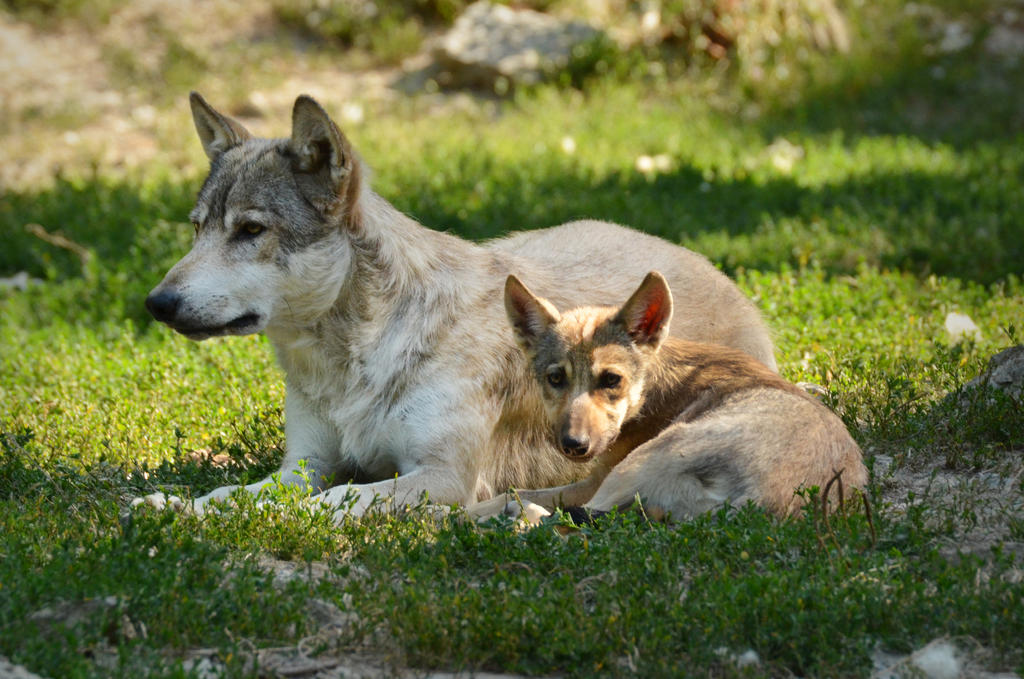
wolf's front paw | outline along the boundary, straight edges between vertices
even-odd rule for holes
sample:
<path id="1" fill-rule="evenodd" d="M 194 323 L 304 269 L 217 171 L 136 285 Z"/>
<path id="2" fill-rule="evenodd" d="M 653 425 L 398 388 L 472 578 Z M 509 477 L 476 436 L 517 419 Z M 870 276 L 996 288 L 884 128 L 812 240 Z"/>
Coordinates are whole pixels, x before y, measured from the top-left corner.
<path id="1" fill-rule="evenodd" d="M 131 505 L 133 509 L 142 505 L 146 505 L 159 510 L 170 510 L 178 512 L 183 512 L 193 510 L 192 504 L 175 495 L 168 495 L 161 492 L 157 492 L 142 497 L 138 497 L 132 500 Z"/>
<path id="2" fill-rule="evenodd" d="M 385 501 L 378 499 L 371 495 L 366 496 L 348 485 L 333 487 L 313 496 L 310 501 L 323 504 L 333 511 L 336 522 L 340 524 L 348 517 L 360 517 L 372 510 L 381 511 L 386 511 Z"/>

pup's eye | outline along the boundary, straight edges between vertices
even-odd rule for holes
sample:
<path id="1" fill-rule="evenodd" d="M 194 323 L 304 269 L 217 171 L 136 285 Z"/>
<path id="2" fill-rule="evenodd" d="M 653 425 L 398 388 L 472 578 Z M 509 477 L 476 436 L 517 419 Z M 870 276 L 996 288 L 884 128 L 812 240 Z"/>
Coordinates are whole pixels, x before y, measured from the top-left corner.
<path id="1" fill-rule="evenodd" d="M 566 374 L 564 368 L 558 366 L 554 366 L 548 369 L 546 378 L 549 385 L 555 388 L 560 388 L 564 386 L 566 382 Z"/>
<path id="2" fill-rule="evenodd" d="M 598 380 L 598 388 L 603 389 L 613 389 L 619 386 L 621 382 L 621 376 L 613 372 L 605 371 L 600 374 Z"/>
<path id="3" fill-rule="evenodd" d="M 248 221 L 242 223 L 238 228 L 237 234 L 244 238 L 254 237 L 262 233 L 266 228 L 258 222 Z"/>

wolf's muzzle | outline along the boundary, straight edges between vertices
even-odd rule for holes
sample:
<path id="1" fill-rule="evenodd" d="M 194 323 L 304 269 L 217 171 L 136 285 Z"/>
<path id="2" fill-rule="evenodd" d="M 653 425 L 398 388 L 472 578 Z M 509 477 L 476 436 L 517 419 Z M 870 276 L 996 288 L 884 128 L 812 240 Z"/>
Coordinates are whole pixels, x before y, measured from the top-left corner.
<path id="1" fill-rule="evenodd" d="M 170 324 L 174 321 L 181 301 L 180 295 L 169 291 L 163 291 L 161 292 L 154 292 L 147 296 L 145 303 L 147 310 L 159 321 Z"/>

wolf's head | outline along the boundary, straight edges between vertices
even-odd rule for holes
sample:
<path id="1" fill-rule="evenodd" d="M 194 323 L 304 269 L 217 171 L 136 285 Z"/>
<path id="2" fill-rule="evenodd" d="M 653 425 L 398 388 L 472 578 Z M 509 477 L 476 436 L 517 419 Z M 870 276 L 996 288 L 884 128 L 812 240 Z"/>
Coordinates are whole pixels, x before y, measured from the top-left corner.
<path id="1" fill-rule="evenodd" d="M 351 236 L 361 228 L 359 199 L 362 189 L 362 166 L 352 147 L 319 104 L 307 96 L 300 96 L 294 104 L 292 136 L 286 139 L 254 139 L 241 124 L 214 110 L 197 92 L 190 95 L 194 123 L 212 167 L 190 216 L 197 234 L 191 251 L 175 265 L 145 301 L 154 317 L 196 341 L 215 335 L 256 333 L 271 325 L 307 325 L 328 310 L 337 299 L 351 268 Z"/>
<path id="2" fill-rule="evenodd" d="M 561 314 L 547 301 L 534 295 L 513 275 L 506 280 L 505 307 L 518 342 L 528 357 L 535 377 L 540 385 L 548 419 L 565 455 L 575 460 L 586 461 L 605 451 L 618 435 L 623 423 L 637 414 L 643 404 L 644 382 L 648 366 L 667 335 L 672 312 L 672 298 L 666 281 L 658 272 L 651 272 L 625 304 L 619 309 L 608 307 L 581 307 Z"/>

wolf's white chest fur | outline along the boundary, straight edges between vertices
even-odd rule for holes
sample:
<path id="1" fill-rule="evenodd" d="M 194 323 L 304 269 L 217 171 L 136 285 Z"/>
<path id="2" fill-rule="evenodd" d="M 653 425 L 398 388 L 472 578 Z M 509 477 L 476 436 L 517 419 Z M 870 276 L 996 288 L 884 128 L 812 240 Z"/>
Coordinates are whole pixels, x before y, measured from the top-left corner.
<path id="1" fill-rule="evenodd" d="M 272 337 L 279 360 L 286 373 L 288 408 L 287 417 L 299 421 L 286 424 L 290 441 L 293 427 L 317 429 L 320 449 L 315 452 L 329 463 L 353 462 L 372 476 L 386 476 L 402 471 L 403 451 L 407 451 L 412 441 L 412 429 L 401 415 L 402 402 L 388 398 L 389 387 L 392 383 L 396 346 L 379 345 L 371 351 L 347 356 L 335 355 L 321 338 L 312 333 L 302 332 L 284 338 Z"/>

